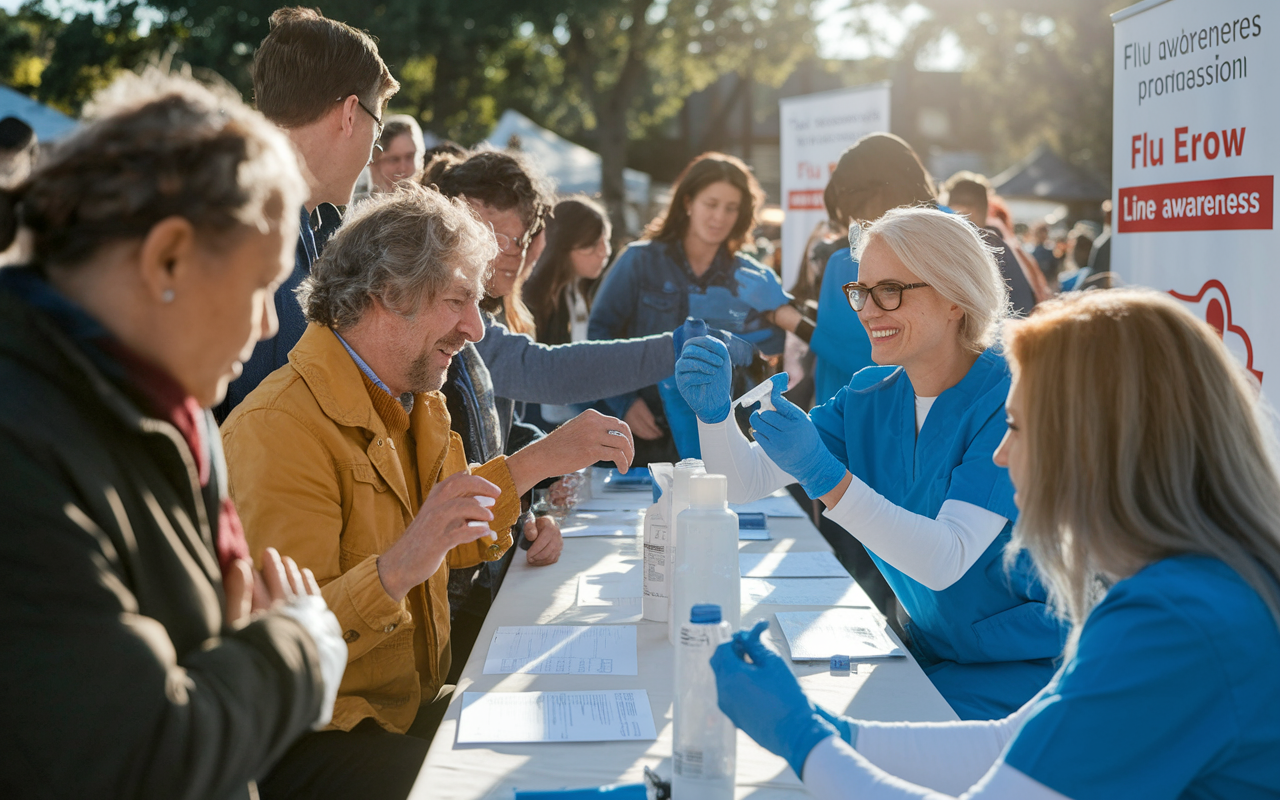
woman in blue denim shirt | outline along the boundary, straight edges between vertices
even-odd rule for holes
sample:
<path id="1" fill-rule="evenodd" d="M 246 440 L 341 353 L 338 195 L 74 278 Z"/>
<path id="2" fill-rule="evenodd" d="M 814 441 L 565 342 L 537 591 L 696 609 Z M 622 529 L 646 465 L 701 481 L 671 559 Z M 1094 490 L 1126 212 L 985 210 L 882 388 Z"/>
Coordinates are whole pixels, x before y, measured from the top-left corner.
<path id="1" fill-rule="evenodd" d="M 641 238 L 624 251 L 606 275 L 592 305 L 588 329 L 589 339 L 626 338 L 673 331 L 691 316 L 749 339 L 767 354 L 781 352 L 783 334 L 764 320 L 762 313 L 788 301 L 776 273 L 738 251 L 754 227 L 755 213 L 765 197 L 749 168 L 738 158 L 720 153 L 706 153 L 693 160 L 679 176 L 668 210 L 652 221 Z M 608 399 L 610 409 L 629 424 L 636 439 L 636 464 L 698 456 L 696 420 L 670 380 L 642 390 Z"/>

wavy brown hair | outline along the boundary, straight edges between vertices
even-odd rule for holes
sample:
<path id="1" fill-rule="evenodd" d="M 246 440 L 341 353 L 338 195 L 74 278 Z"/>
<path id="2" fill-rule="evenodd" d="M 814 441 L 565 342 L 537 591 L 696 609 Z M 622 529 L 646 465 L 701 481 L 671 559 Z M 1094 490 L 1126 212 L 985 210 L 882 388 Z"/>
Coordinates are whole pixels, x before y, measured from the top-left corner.
<path id="1" fill-rule="evenodd" d="M 665 212 L 654 219 L 645 229 L 642 238 L 656 241 L 671 242 L 682 242 L 688 231 L 688 207 L 699 193 L 708 186 L 720 182 L 728 182 L 740 191 L 742 196 L 738 217 L 725 243 L 731 255 L 739 250 L 755 225 L 755 213 L 763 204 L 765 196 L 749 167 L 740 159 L 723 153 L 709 152 L 698 156 L 680 173 L 670 202 Z"/>
<path id="2" fill-rule="evenodd" d="M 1027 476 L 1018 488 L 1022 506 L 1006 558 L 1026 547 L 1036 563 L 1055 609 L 1073 626 L 1067 652 L 1072 652 L 1094 600 L 1096 577 L 1119 580 L 1158 560 L 1183 554 L 1199 554 L 1223 560 L 1256 590 L 1280 625 L 1280 484 L 1267 444 L 1272 441 L 1257 383 L 1232 356 L 1216 332 L 1167 295 L 1148 290 L 1125 289 L 1069 294 L 1040 304 L 1026 320 L 1007 324 L 1004 338 L 1023 409 L 1018 423 L 1027 446 Z"/>

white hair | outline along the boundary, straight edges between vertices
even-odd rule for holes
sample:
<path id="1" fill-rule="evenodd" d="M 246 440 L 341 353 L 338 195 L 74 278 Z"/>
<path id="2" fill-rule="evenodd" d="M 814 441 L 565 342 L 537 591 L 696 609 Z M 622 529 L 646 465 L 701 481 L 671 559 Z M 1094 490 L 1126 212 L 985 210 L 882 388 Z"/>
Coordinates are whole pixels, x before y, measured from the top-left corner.
<path id="1" fill-rule="evenodd" d="M 977 228 L 965 218 L 928 207 L 905 207 L 890 210 L 868 227 L 859 238 L 854 256 L 860 261 L 870 241 L 876 239 L 888 246 L 907 269 L 934 288 L 940 295 L 965 311 L 959 332 L 962 345 L 973 352 L 981 352 L 994 344 L 999 323 L 1010 315 L 1009 291 L 994 257 L 995 250 L 984 242 Z"/>

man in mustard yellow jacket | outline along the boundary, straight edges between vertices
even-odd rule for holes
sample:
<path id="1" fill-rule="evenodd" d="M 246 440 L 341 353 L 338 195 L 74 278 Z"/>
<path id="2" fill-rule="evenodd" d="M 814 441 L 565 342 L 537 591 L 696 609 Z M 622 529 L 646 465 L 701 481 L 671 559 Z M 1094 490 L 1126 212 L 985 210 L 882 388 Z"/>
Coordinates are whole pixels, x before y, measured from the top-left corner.
<path id="1" fill-rule="evenodd" d="M 435 702 L 450 665 L 447 570 L 500 558 L 512 542 L 508 532 L 520 513 L 520 497 L 541 479 L 570 472 L 602 459 L 628 467 L 634 450 L 629 430 L 622 421 L 590 411 L 522 451 L 469 469 L 439 390 L 453 354 L 484 335 L 478 308 L 486 266 L 498 251 L 494 235 L 461 203 L 415 185 L 368 201 L 351 211 L 298 293 L 309 325 L 286 365 L 263 380 L 222 426 L 231 487 L 253 553 L 270 545 L 314 572 L 344 632 L 350 655 L 329 730 L 301 739 L 260 787 L 263 799 L 281 795 L 342 797 L 343 776 L 351 778 L 351 796 L 404 796 L 425 754 L 427 742 L 407 735 L 421 705 Z M 381 793 L 353 773 L 377 772 Z"/>

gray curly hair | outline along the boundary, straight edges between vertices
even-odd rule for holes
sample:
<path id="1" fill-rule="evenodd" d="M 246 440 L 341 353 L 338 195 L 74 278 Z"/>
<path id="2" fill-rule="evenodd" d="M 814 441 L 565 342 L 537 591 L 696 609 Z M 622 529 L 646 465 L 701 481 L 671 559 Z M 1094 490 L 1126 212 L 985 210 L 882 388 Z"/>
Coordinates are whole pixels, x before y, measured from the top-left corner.
<path id="1" fill-rule="evenodd" d="M 484 274 L 499 251 L 493 232 L 478 219 L 464 201 L 447 198 L 437 192 L 415 184 L 402 184 L 396 191 L 373 196 L 351 210 L 296 293 L 307 319 L 343 332 L 358 323 L 376 297 L 395 312 L 411 318 L 425 301 L 429 302 L 448 288 L 458 267 L 475 278 L 477 294 L 482 294 Z"/>

